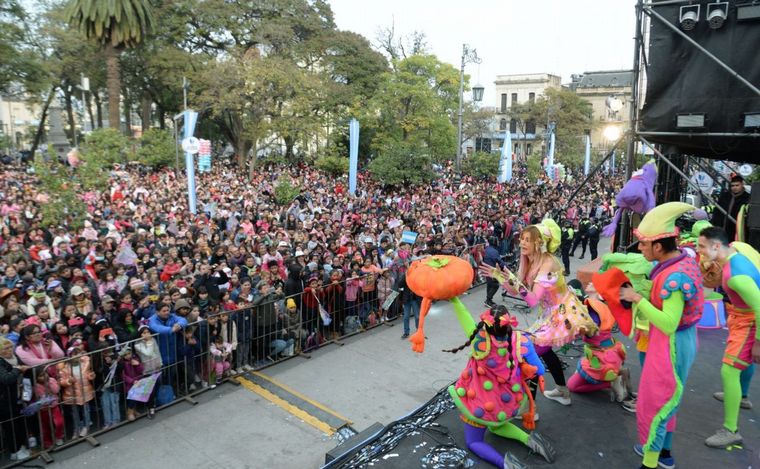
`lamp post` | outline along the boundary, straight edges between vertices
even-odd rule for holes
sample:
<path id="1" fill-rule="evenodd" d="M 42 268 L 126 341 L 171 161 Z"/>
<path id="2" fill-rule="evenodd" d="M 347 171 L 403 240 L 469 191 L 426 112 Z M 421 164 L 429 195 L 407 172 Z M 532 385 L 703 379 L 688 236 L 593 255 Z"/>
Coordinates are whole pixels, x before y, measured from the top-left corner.
<path id="1" fill-rule="evenodd" d="M 463 44 L 460 71 L 459 107 L 458 110 L 458 139 L 456 160 L 455 168 L 458 174 L 461 170 L 462 146 L 463 116 L 463 104 L 464 82 L 464 68 L 467 63 L 480 63 L 481 59 L 479 58 L 475 49 L 470 49 L 467 44 Z M 478 102 L 482 100 L 484 88 L 480 84 L 472 87 L 473 101 Z"/>

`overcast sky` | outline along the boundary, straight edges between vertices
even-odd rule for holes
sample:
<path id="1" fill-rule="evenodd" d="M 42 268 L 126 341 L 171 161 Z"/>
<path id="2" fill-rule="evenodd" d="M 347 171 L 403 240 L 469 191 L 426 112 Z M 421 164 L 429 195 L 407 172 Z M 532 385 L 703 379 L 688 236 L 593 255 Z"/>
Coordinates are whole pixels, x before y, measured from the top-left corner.
<path id="1" fill-rule="evenodd" d="M 357 32 L 376 44 L 377 30 L 395 23 L 396 34 L 407 35 L 416 30 L 425 32 L 430 50 L 442 60 L 459 67 L 463 42 L 475 48 L 483 62 L 479 65 L 469 63 L 464 70 L 472 77 L 471 83 L 480 82 L 485 88 L 484 105 L 497 106 L 493 83 L 496 75 L 545 72 L 560 75 L 564 84 L 569 82 L 571 74 L 587 71 L 632 69 L 635 20 L 635 0 L 386 0 L 375 1 L 354 0 L 329 0 L 339 29 Z"/>

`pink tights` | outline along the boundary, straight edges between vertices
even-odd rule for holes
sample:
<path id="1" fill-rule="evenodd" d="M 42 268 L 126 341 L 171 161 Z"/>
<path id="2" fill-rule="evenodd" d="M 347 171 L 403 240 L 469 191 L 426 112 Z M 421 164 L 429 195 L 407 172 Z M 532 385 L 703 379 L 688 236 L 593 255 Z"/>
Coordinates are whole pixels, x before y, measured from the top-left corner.
<path id="1" fill-rule="evenodd" d="M 606 389 L 610 388 L 611 384 L 608 382 L 597 384 L 592 384 L 585 380 L 578 372 L 572 375 L 567 384 L 569 390 L 574 393 L 588 393 Z"/>

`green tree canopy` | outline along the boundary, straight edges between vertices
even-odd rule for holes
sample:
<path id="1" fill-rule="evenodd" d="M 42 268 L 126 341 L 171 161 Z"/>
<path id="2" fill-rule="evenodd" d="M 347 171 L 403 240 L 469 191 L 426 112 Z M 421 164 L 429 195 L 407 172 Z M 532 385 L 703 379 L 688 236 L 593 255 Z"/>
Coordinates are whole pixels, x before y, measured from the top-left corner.
<path id="1" fill-rule="evenodd" d="M 379 155 L 369 163 L 368 169 L 374 178 L 384 184 L 388 185 L 411 184 L 418 184 L 431 182 L 435 175 L 432 166 L 432 159 L 427 147 L 418 143 L 399 141 L 391 141 L 381 148 Z"/>
<path id="2" fill-rule="evenodd" d="M 404 142 L 406 147 L 410 146 L 422 150 L 435 161 L 450 159 L 456 153 L 456 128 L 452 121 L 458 105 L 458 95 L 459 73 L 453 66 L 442 62 L 433 55 L 415 55 L 397 61 L 393 70 L 385 74 L 383 82 L 365 110 L 362 120 L 363 127 L 376 127 L 376 136 L 373 146 L 376 151 L 382 148 L 394 148 L 394 142 Z"/>
<path id="3" fill-rule="evenodd" d="M 496 177 L 498 171 L 500 159 L 500 153 L 475 152 L 471 155 L 467 156 L 463 163 L 463 171 L 467 174 L 474 177 L 483 179 Z"/>

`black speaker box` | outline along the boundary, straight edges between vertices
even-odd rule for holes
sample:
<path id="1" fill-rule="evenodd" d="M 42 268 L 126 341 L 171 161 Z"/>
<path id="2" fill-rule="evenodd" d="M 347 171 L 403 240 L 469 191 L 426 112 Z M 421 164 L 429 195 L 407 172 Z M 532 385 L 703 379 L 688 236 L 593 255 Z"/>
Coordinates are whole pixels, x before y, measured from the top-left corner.
<path id="1" fill-rule="evenodd" d="M 760 182 L 755 182 L 751 184 L 750 204 L 756 204 L 760 205 Z"/>

